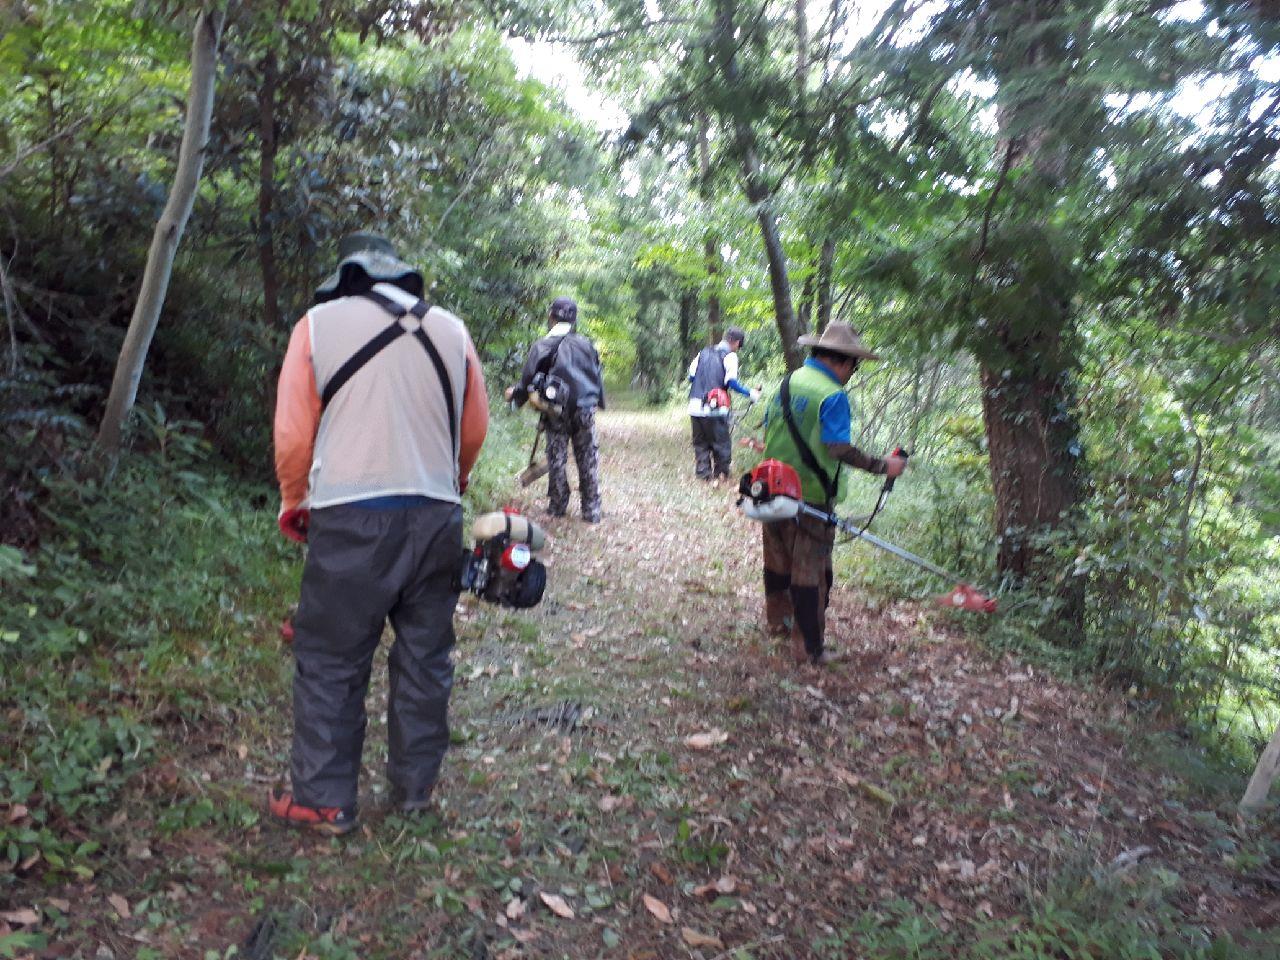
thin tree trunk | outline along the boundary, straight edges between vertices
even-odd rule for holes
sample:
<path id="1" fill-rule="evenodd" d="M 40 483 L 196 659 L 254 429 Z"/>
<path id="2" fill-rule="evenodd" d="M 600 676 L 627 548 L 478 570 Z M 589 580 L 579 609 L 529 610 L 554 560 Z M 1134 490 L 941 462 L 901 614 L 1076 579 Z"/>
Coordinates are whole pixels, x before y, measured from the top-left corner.
<path id="1" fill-rule="evenodd" d="M 803 281 L 799 301 L 797 307 L 797 323 L 801 329 L 807 329 L 813 312 L 815 290 L 814 289 L 814 273 L 808 272 Z"/>
<path id="2" fill-rule="evenodd" d="M 278 70 L 275 50 L 267 52 L 262 64 L 262 83 L 258 93 L 260 154 L 258 205 L 258 247 L 263 286 L 264 321 L 269 328 L 280 324 L 281 314 L 279 302 L 280 286 L 274 247 L 274 199 L 278 145 L 275 130 L 275 103 L 278 80 Z"/>
<path id="3" fill-rule="evenodd" d="M 704 235 L 704 250 L 707 278 L 707 328 L 708 344 L 713 345 L 720 340 L 722 323 L 720 299 L 718 295 L 720 260 L 717 236 L 709 229 Z M 710 156 L 706 118 L 702 117 L 699 126 L 698 145 L 701 199 L 709 206 L 712 199 L 710 176 Z"/>
<path id="4" fill-rule="evenodd" d="M 802 122 L 806 114 L 809 65 L 808 57 L 809 37 L 806 7 L 806 0 L 795 0 L 796 63 L 795 74 L 797 111 Z"/>
<path id="5" fill-rule="evenodd" d="M 697 294 L 693 291 L 685 291 L 681 297 L 679 305 L 679 333 L 680 357 L 686 360 L 693 354 L 692 330 L 693 322 L 697 307 Z"/>
<path id="6" fill-rule="evenodd" d="M 133 406 L 148 351 L 156 329 L 166 293 L 177 248 L 192 210 L 202 169 L 213 105 L 218 52 L 224 12 L 205 8 L 201 11 L 193 32 L 191 81 L 187 113 L 174 181 L 168 201 L 155 229 L 138 299 L 121 350 L 97 440 L 98 448 L 113 458 L 118 453 L 126 419 Z"/>
<path id="7" fill-rule="evenodd" d="M 796 370 L 803 362 L 803 353 L 796 341 L 802 332 L 794 312 L 787 260 L 772 202 L 772 196 L 765 183 L 754 141 L 754 134 L 745 122 L 737 121 L 736 128 L 742 162 L 746 193 L 755 210 L 765 249 L 776 322 L 782 343 L 787 370 Z"/>
<path id="8" fill-rule="evenodd" d="M 773 198 L 762 169 L 755 132 L 747 121 L 736 115 L 732 117 L 735 146 L 742 169 L 745 193 L 754 210 L 760 229 L 767 259 L 776 323 L 780 336 L 787 368 L 794 371 L 803 361 L 803 354 L 796 342 L 800 334 L 795 316 L 786 255 L 772 202 Z M 740 88 L 741 78 L 735 52 L 736 46 L 734 17 L 735 7 L 734 0 L 717 0 L 716 38 L 712 48 L 720 71 L 730 91 Z"/>
<path id="9" fill-rule="evenodd" d="M 833 234 L 828 234 L 824 241 L 820 253 L 817 278 L 817 310 L 815 331 L 821 333 L 831 321 L 833 301 L 832 290 L 833 273 L 836 242 Z"/>
<path id="10" fill-rule="evenodd" d="M 1255 768 L 1239 805 L 1240 811 L 1247 813 L 1255 811 L 1266 799 L 1272 784 L 1280 773 L 1280 726 L 1278 726 L 1268 745 L 1264 750 Z"/>

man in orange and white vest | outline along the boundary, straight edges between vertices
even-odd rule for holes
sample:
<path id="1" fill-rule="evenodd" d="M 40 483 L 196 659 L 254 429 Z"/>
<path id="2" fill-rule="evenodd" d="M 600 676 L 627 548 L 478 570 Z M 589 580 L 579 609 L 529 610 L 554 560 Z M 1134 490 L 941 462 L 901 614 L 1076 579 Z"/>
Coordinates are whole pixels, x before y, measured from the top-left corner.
<path id="1" fill-rule="evenodd" d="M 281 494 L 280 528 L 287 537 L 309 543 L 295 623 L 294 731 L 290 767 L 292 790 L 272 790 L 268 810 L 279 820 L 330 834 L 343 834 L 356 827 L 358 782 L 366 723 L 365 700 L 375 651 L 388 619 L 396 636 L 389 655 L 388 772 L 392 798 L 406 814 L 427 807 L 449 742 L 447 711 L 452 684 L 453 614 L 458 595 L 453 581 L 462 548 L 462 495 L 488 429 L 488 404 L 481 364 L 462 320 L 425 300 L 423 275 L 401 260 L 387 239 L 358 233 L 341 241 L 339 268 L 317 289 L 316 303 L 293 328 L 279 381 L 274 428 L 276 470 Z"/>

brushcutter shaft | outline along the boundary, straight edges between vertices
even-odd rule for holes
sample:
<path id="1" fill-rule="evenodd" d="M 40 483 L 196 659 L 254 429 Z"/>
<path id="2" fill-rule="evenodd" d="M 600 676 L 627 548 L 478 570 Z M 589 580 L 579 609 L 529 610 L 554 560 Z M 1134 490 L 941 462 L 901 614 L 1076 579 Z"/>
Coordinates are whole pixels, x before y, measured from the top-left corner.
<path id="1" fill-rule="evenodd" d="M 799 513 L 806 515 L 833 525 L 842 531 L 849 534 L 947 580 L 960 582 L 961 578 L 933 563 L 889 542 L 882 539 L 846 519 L 841 518 L 832 513 L 815 508 L 805 503 L 801 503 Z"/>

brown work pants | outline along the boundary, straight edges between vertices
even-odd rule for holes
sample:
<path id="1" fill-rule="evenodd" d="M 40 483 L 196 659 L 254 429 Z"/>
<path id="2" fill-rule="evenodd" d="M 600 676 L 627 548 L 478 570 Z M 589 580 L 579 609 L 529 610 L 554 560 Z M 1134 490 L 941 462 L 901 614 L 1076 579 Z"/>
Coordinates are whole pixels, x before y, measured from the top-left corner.
<path id="1" fill-rule="evenodd" d="M 833 580 L 832 557 L 835 528 L 817 519 L 801 516 L 794 520 L 762 524 L 766 625 L 771 634 L 790 634 L 793 652 L 799 660 L 802 654 L 816 660 L 824 650 L 825 613 Z"/>

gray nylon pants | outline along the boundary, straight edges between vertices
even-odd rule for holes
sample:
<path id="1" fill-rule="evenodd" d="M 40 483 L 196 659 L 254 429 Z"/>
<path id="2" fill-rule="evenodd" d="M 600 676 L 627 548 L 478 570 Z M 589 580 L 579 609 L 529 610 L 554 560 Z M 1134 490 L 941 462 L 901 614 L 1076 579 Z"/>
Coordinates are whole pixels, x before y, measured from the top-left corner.
<path id="1" fill-rule="evenodd" d="M 730 422 L 727 416 L 691 417 L 691 431 L 695 460 L 695 474 L 698 479 L 708 480 L 729 476 L 732 458 Z"/>
<path id="2" fill-rule="evenodd" d="M 447 711 L 454 673 L 449 655 L 455 640 L 452 620 L 458 596 L 452 585 L 462 546 L 462 510 L 460 505 L 425 499 L 417 506 L 379 512 L 346 505 L 313 510 L 295 629 L 294 728 L 290 771 L 295 801 L 308 806 L 354 808 L 367 721 L 365 703 L 374 654 L 388 617 L 397 636 L 389 654 L 388 777 L 393 789 L 412 799 L 421 796 L 434 784 L 449 742 Z"/>

